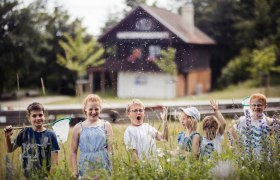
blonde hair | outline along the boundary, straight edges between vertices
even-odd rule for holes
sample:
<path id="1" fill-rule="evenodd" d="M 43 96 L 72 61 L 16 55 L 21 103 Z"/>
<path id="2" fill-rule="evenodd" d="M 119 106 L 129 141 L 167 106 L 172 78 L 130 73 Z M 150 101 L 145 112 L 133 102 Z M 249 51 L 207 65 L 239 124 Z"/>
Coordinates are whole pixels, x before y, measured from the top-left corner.
<path id="1" fill-rule="evenodd" d="M 88 102 L 98 102 L 100 105 L 101 108 L 102 100 L 98 95 L 94 94 L 90 94 L 84 99 L 83 104 L 83 111 L 85 111 L 85 107 Z"/>
<path id="2" fill-rule="evenodd" d="M 250 104 L 252 100 L 255 99 L 262 101 L 263 105 L 266 105 L 267 101 L 266 100 L 266 96 L 260 93 L 255 93 L 251 95 L 250 98 Z"/>
<path id="3" fill-rule="evenodd" d="M 127 104 L 126 109 L 126 113 L 128 113 L 129 112 L 132 105 L 140 105 L 144 110 L 145 108 L 145 106 L 143 102 L 138 99 L 134 99 L 129 103 Z"/>
<path id="4" fill-rule="evenodd" d="M 186 114 L 182 111 L 179 115 L 179 119 L 181 122 L 182 116 L 185 116 L 190 117 L 191 121 L 191 129 L 196 130 L 197 130 L 197 120 L 191 116 L 190 116 Z"/>
<path id="5" fill-rule="evenodd" d="M 204 132 L 205 130 L 206 134 L 206 138 L 210 140 L 212 140 L 216 137 L 217 131 L 219 127 L 219 124 L 217 118 L 215 116 L 211 115 L 212 116 L 207 116 L 203 119 L 203 123 L 202 128 Z"/>

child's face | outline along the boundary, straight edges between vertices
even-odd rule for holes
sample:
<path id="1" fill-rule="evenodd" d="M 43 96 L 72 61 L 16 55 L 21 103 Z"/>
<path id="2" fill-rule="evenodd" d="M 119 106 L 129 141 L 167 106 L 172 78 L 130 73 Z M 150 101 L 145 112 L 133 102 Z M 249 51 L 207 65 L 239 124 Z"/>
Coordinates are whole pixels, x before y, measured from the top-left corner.
<path id="1" fill-rule="evenodd" d="M 101 111 L 101 107 L 99 102 L 94 102 L 88 101 L 90 102 L 87 102 L 84 108 L 84 112 L 86 116 L 87 119 L 90 120 L 97 120 L 99 117 Z"/>
<path id="2" fill-rule="evenodd" d="M 128 116 L 131 121 L 131 124 L 134 126 L 138 126 L 142 124 L 143 124 L 144 118 L 145 115 L 144 110 L 142 106 L 137 104 L 133 104 L 132 106 L 131 104 L 128 114 Z"/>
<path id="3" fill-rule="evenodd" d="M 37 129 L 43 127 L 43 124 L 45 120 L 44 112 L 39 110 L 34 110 L 33 112 L 33 110 L 30 112 L 29 119 L 30 122 L 33 128 L 34 126 Z"/>
<path id="4" fill-rule="evenodd" d="M 252 99 L 250 102 L 250 107 L 252 111 L 253 115 L 261 115 L 264 111 L 266 107 L 266 103 L 265 105 L 262 100 L 256 99 Z"/>
<path id="5" fill-rule="evenodd" d="M 184 113 L 182 111 L 179 117 L 179 119 L 181 123 L 184 128 L 191 129 L 192 127 L 192 118 Z"/>

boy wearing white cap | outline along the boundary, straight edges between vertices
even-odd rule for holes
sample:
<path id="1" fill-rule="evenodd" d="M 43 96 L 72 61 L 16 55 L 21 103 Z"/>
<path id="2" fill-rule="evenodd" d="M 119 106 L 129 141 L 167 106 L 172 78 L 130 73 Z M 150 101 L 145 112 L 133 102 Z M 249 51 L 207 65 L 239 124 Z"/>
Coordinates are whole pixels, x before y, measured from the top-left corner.
<path id="1" fill-rule="evenodd" d="M 180 108 L 181 113 L 179 115 L 179 120 L 184 128 L 185 128 L 185 131 L 179 132 L 177 141 L 178 139 L 179 150 L 183 150 L 184 154 L 188 155 L 190 152 L 194 157 L 198 158 L 199 156 L 200 149 L 199 149 L 202 139 L 201 135 L 197 132 L 197 124 L 200 119 L 200 113 L 197 108 L 193 107 L 188 107 L 190 108 Z"/>

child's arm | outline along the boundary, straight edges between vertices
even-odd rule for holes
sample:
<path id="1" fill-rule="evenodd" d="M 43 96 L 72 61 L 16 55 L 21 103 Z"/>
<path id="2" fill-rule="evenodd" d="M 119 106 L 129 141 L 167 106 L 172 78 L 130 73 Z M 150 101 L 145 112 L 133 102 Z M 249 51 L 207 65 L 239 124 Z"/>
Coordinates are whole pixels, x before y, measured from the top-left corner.
<path id="1" fill-rule="evenodd" d="M 71 146 L 71 151 L 70 158 L 72 170 L 72 175 L 74 178 L 78 177 L 78 173 L 77 160 L 77 155 L 79 140 L 79 136 L 80 128 L 81 128 L 79 124 L 76 124 L 74 128 L 73 127 L 73 132 Z"/>
<path id="2" fill-rule="evenodd" d="M 163 112 L 160 113 L 160 115 L 161 117 L 163 130 L 162 133 L 158 132 L 156 136 L 156 139 L 159 140 L 164 141 L 168 141 L 168 128 L 167 115 L 168 109 L 166 107 L 162 107 L 163 111 Z"/>
<path id="3" fill-rule="evenodd" d="M 108 122 L 106 122 L 105 128 L 106 128 L 107 144 L 107 150 L 109 155 L 112 155 L 113 151 L 113 146 L 112 148 L 113 140 L 113 132 L 111 124 Z"/>
<path id="4" fill-rule="evenodd" d="M 133 149 L 129 150 L 129 151 L 131 159 L 132 165 L 133 166 L 137 163 L 139 162 L 138 153 L 137 155 L 137 150 L 136 149 Z"/>
<path id="5" fill-rule="evenodd" d="M 195 158 L 198 158 L 199 156 L 199 150 L 200 142 L 199 144 L 200 140 L 200 136 L 198 135 L 194 135 L 193 138 L 192 149 L 192 153 Z"/>
<path id="6" fill-rule="evenodd" d="M 58 165 L 58 151 L 53 151 L 51 154 L 51 164 L 52 164 L 50 172 L 52 173 L 54 169 L 54 167 Z"/>
<path id="7" fill-rule="evenodd" d="M 220 123 L 219 132 L 222 135 L 224 133 L 226 125 L 226 122 L 223 116 L 219 110 L 217 101 L 212 99 L 211 101 L 210 99 L 210 105 L 212 108 L 215 114 L 215 115 Z"/>
<path id="8" fill-rule="evenodd" d="M 237 134 L 235 132 L 234 128 L 232 127 L 228 129 L 229 135 L 232 136 L 233 140 L 237 140 L 238 138 Z"/>
<path id="9" fill-rule="evenodd" d="M 129 154 L 131 162 L 131 166 L 133 167 L 139 160 L 138 153 L 136 147 L 137 142 L 135 140 L 133 137 L 132 133 L 130 129 L 127 129 L 124 134 L 124 141 L 125 147 L 127 151 Z"/>
<path id="10" fill-rule="evenodd" d="M 6 142 L 7 150 L 8 153 L 12 152 L 16 149 L 17 145 L 16 147 L 12 141 L 11 142 L 11 137 L 13 134 L 13 130 L 12 126 L 6 126 L 6 128 L 4 128 L 5 138 Z"/>

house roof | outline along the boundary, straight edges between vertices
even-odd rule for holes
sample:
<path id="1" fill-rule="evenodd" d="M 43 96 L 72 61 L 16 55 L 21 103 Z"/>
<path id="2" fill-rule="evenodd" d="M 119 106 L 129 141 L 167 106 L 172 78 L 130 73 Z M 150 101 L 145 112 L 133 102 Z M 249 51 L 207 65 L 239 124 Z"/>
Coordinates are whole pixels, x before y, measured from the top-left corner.
<path id="1" fill-rule="evenodd" d="M 142 4 L 132 11 L 121 21 L 116 25 L 106 32 L 100 36 L 99 40 L 103 39 L 104 37 L 110 33 L 119 26 L 120 26 L 122 22 L 140 8 L 144 10 L 158 21 L 164 26 L 181 39 L 183 42 L 193 44 L 207 44 L 212 45 L 210 44 L 215 44 L 215 40 L 214 40 L 196 27 L 194 27 L 194 32 L 192 33 L 189 32 L 184 29 L 181 24 L 181 19 L 182 17 L 178 14 L 176 14 L 164 9 L 152 7 L 145 5 Z"/>

